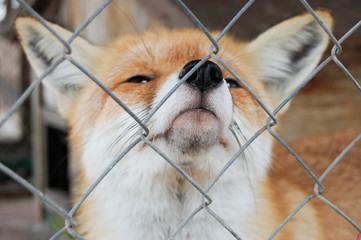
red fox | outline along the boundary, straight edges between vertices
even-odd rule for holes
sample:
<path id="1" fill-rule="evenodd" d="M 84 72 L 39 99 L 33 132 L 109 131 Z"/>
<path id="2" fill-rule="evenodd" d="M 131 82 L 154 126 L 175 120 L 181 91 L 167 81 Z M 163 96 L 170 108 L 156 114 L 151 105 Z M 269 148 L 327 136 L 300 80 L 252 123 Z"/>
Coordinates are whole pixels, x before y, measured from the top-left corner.
<path id="1" fill-rule="evenodd" d="M 71 53 L 67 58 L 72 58 L 88 70 L 141 119 L 145 119 L 152 110 L 186 75 L 191 75 L 173 93 L 150 119 L 147 125 L 149 132 L 146 138 L 158 149 L 182 169 L 202 188 L 206 188 L 227 163 L 266 123 L 269 116 L 239 81 L 222 65 L 210 58 L 191 74 L 193 67 L 209 54 L 211 42 L 200 30 L 184 29 L 180 30 L 163 30 L 136 35 L 123 36 L 106 46 L 95 46 L 78 36 L 71 44 Z M 169 239 L 182 223 L 202 202 L 202 194 L 159 154 L 141 140 L 121 160 L 100 183 L 84 202 L 76 215 L 77 226 L 76 231 L 87 239 Z M 77 180 L 74 184 L 73 195 L 77 198 L 83 194 L 112 162 L 139 136 L 139 124 L 107 94 L 74 65 L 65 60 L 44 79 L 44 84 L 54 93 L 60 113 L 68 121 L 71 157 L 77 166 Z M 249 240 L 267 239 L 295 207 L 313 193 L 307 190 L 292 177 L 293 168 L 298 168 L 296 161 L 284 175 L 271 165 L 273 138 L 266 131 L 247 147 L 208 192 L 212 202 L 208 207 L 213 212 L 242 239 Z M 315 68 L 328 44 L 328 36 L 310 14 L 304 14 L 284 21 L 268 30 L 251 42 L 240 42 L 226 36 L 219 41 L 220 49 L 217 55 L 232 69 L 269 109 L 274 110 Z M 39 75 L 64 54 L 63 45 L 42 25 L 32 18 L 18 18 L 16 25 L 22 45 L 35 72 Z M 315 201 L 310 201 L 274 238 L 281 240 L 330 239 L 343 239 L 329 233 L 330 225 L 326 226 Z M 207 210 L 200 210 L 174 237 L 174 239 L 235 239 Z M 327 11 L 320 10 L 316 12 L 327 28 L 332 29 L 332 18 Z M 72 33 L 55 24 L 48 23 L 63 39 L 69 39 Z M 357 238 L 355 232 L 350 235 L 339 235 Z"/>

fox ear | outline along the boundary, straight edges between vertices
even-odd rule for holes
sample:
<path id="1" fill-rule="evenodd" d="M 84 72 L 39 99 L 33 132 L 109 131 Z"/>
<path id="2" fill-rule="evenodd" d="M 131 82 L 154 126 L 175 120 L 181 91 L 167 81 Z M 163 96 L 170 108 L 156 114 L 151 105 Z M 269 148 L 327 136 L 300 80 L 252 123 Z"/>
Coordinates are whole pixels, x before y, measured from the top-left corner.
<path id="1" fill-rule="evenodd" d="M 279 24 L 266 31 L 253 41 L 248 44 L 245 48 L 247 59 L 254 68 L 253 70 L 257 77 L 263 81 L 271 94 L 275 104 L 279 105 L 298 85 L 302 83 L 318 64 L 328 44 L 328 36 L 310 14 L 305 14 L 300 16 L 294 17 Z M 326 11 L 317 11 L 315 12 L 329 30 L 332 26 L 332 16 Z"/>
<path id="2" fill-rule="evenodd" d="M 17 19 L 15 25 L 23 48 L 31 65 L 35 71 L 38 77 L 53 63 L 63 56 L 64 52 L 64 45 L 40 23 L 34 19 L 25 17 Z M 60 113 L 66 117 L 83 87 L 91 82 L 80 70 L 67 60 L 64 60 L 61 64 L 56 67 L 42 82 L 52 91 L 56 99 Z M 71 55 L 74 59 L 91 72 L 94 64 L 94 59 L 97 55 L 97 48 L 78 36 L 70 45 L 72 50 Z M 65 40 L 69 39 L 73 33 L 55 24 L 47 23 Z"/>

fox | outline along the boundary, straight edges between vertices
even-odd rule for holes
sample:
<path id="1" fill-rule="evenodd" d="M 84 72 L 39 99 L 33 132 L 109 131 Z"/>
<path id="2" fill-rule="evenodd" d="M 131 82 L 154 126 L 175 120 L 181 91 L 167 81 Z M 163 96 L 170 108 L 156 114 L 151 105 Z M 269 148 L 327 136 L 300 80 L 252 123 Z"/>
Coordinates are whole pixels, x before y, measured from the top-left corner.
<path id="1" fill-rule="evenodd" d="M 76 37 L 70 44 L 71 52 L 64 52 L 64 45 L 38 21 L 30 17 L 19 17 L 15 23 L 21 44 L 34 71 L 39 76 L 60 58 L 65 59 L 43 79 L 43 83 L 55 96 L 59 112 L 68 121 L 70 154 L 76 168 L 76 179 L 73 184 L 72 193 L 75 202 L 118 157 L 123 156 L 81 205 L 75 216 L 77 224 L 75 231 L 86 239 L 199 239 L 241 239 L 256 240 L 267 239 L 297 206 L 312 194 L 314 183 L 306 191 L 305 181 L 292 175 L 294 169 L 300 168 L 294 159 L 283 165 L 283 155 L 274 160 L 275 139 L 265 130 L 248 145 L 241 154 L 237 154 L 267 122 L 269 115 L 247 88 L 252 90 L 267 108 L 273 111 L 304 81 L 318 65 L 329 43 L 329 38 L 318 22 L 308 12 L 285 20 L 267 30 L 251 41 L 242 41 L 226 35 L 219 40 L 219 50 L 216 54 L 225 64 L 209 56 L 212 43 L 202 31 L 194 29 L 166 29 L 122 36 L 104 46 L 97 46 L 80 37 Z M 273 238 L 278 240 L 331 239 L 356 239 L 356 230 L 349 234 L 341 229 L 337 231 L 328 224 L 332 218 L 322 219 L 323 215 L 316 200 L 312 200 L 297 213 Z M 142 121 L 153 114 L 146 123 L 147 131 L 141 129 L 139 122 L 74 64 L 70 60 L 75 61 L 85 68 Z M 328 29 L 332 29 L 333 21 L 331 14 L 326 10 L 316 10 L 316 14 Z M 62 38 L 66 40 L 72 36 L 72 32 L 54 23 L 47 23 Z M 216 181 L 211 183 L 234 156 L 234 161 Z M 139 140 L 141 134 L 149 143 Z M 185 176 L 189 176 L 197 185 L 199 189 Z M 286 112 L 287 104 L 278 114 Z M 287 166 L 288 173 L 279 166 Z M 201 191 L 205 191 L 209 198 L 205 198 Z M 213 37 L 220 32 L 212 32 Z M 188 222 L 187 217 L 194 213 Z M 205 190 L 212 183 L 212 187 Z"/>

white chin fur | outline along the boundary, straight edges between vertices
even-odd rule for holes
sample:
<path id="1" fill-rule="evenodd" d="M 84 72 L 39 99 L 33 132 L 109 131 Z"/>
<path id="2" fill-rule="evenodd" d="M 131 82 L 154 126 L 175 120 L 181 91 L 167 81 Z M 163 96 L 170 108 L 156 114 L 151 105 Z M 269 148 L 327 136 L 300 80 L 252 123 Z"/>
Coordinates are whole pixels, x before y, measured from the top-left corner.
<path id="1" fill-rule="evenodd" d="M 198 152 L 202 149 L 206 149 L 218 143 L 219 143 L 220 133 L 220 122 L 215 115 L 211 112 L 207 110 L 201 109 L 194 109 L 192 110 L 188 110 L 178 115 L 171 124 L 171 128 L 166 132 L 165 137 L 166 141 L 171 145 L 179 149 L 184 153 L 189 153 Z"/>

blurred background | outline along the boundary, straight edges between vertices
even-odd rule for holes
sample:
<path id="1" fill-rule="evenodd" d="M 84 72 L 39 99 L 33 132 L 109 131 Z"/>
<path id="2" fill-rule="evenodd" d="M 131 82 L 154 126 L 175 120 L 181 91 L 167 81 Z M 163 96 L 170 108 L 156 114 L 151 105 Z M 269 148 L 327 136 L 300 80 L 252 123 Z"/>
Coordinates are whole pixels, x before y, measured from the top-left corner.
<path id="1" fill-rule="evenodd" d="M 69 183 L 72 177 L 71 164 L 67 157 L 66 122 L 58 115 L 51 95 L 39 86 L 16 113 L 0 129 L 0 161 L 33 184 L 48 196 L 66 209 L 70 207 L 69 190 Z M 288 112 L 281 118 L 279 134 L 287 143 L 294 143 L 312 137 L 354 129 L 359 132 L 361 124 L 361 94 L 335 63 L 331 62 L 295 97 Z M 173 0 L 115 0 L 83 31 L 82 36 L 95 44 L 105 44 L 121 34 L 142 32 L 147 29 L 195 27 L 193 23 Z M 42 202 L 31 196 L 29 192 L 0 171 L 0 239 L 48 239 L 59 227 L 63 226 L 63 219 L 58 217 L 44 206 Z M 1 120 L 34 78 L 31 70 L 20 47 L 12 24 L 16 17 L 30 15 L 16 0 L 0 0 L 0 118 Z M 284 1 L 278 0 L 256 0 L 231 29 L 229 33 L 237 38 L 250 40 L 271 26 L 289 17 L 307 11 L 299 1 L 295 0 Z M 36 12 L 45 18 L 58 23 L 72 30 L 76 29 L 105 1 L 97 0 L 29 0 L 28 2 Z M 234 0 L 185 0 L 183 1 L 209 30 L 221 30 L 243 6 L 248 1 Z M 361 0 L 312 0 L 307 1 L 313 9 L 324 8 L 330 10 L 335 20 L 334 34 L 338 40 L 361 19 Z M 343 51 L 339 58 L 355 78 L 360 82 L 361 76 L 361 29 L 357 29 L 342 45 Z M 329 56 L 331 47 L 324 56 Z"/>

